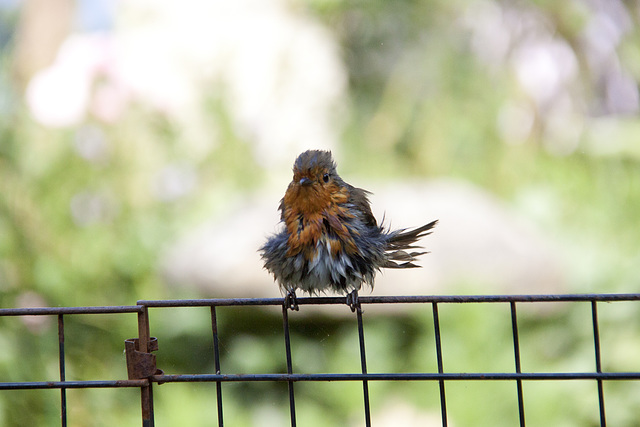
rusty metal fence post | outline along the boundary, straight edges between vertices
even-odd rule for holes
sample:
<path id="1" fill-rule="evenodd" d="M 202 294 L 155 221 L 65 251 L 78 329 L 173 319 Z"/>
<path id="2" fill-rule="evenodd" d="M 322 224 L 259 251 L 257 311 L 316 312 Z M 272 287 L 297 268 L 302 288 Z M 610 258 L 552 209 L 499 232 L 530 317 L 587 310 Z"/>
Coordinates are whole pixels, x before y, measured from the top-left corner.
<path id="1" fill-rule="evenodd" d="M 154 420 L 153 399 L 153 384 L 150 378 L 154 375 L 161 375 L 164 373 L 156 367 L 156 356 L 150 352 L 158 350 L 158 343 L 157 338 L 150 336 L 150 331 L 148 313 L 148 309 L 144 304 L 138 314 L 138 338 L 125 340 L 125 348 L 128 376 L 129 380 L 136 380 L 145 379 L 144 384 L 140 387 L 141 391 L 141 403 L 142 423 L 143 427 L 153 427 L 155 424 Z"/>
<path id="2" fill-rule="evenodd" d="M 153 392 L 152 383 L 149 381 L 147 385 L 141 388 L 141 404 L 143 423 L 143 427 L 154 427 L 153 400 Z M 148 311 L 147 307 L 144 307 L 143 311 L 138 314 L 138 319 L 139 351 L 142 353 L 150 353 L 150 332 L 148 315 Z M 150 359 L 154 362 L 151 370 L 155 371 L 155 357 L 153 354 Z"/>

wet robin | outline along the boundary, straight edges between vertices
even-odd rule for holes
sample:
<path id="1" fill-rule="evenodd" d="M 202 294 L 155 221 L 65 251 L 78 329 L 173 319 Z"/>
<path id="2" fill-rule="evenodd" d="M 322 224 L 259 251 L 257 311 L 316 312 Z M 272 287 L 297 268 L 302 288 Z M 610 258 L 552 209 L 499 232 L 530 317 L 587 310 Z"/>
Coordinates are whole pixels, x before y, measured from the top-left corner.
<path id="1" fill-rule="evenodd" d="M 285 305 L 297 311 L 296 293 L 298 289 L 311 295 L 331 291 L 347 295 L 347 303 L 354 311 L 357 306 L 357 293 L 364 283 L 373 288 L 375 274 L 382 268 L 416 268 L 416 257 L 425 253 L 410 250 L 419 248 L 413 244 L 423 236 L 430 234 L 437 221 L 433 221 L 416 229 L 401 229 L 392 231 L 378 224 L 371 211 L 367 190 L 350 186 L 338 174 L 330 151 L 310 150 L 298 155 L 293 167 L 293 177 L 279 206 L 283 227 L 278 233 L 270 237 L 260 249 L 265 268 L 273 274 L 282 291 L 286 292 Z"/>

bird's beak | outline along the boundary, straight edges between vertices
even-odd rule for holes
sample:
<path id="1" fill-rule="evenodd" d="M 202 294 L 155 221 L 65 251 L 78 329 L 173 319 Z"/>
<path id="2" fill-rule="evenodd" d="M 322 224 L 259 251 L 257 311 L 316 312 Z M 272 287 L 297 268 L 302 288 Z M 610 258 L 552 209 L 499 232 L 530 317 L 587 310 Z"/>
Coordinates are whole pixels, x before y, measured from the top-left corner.
<path id="1" fill-rule="evenodd" d="M 299 180 L 299 184 L 303 186 L 308 186 L 312 184 L 312 181 L 308 178 L 304 177 Z"/>

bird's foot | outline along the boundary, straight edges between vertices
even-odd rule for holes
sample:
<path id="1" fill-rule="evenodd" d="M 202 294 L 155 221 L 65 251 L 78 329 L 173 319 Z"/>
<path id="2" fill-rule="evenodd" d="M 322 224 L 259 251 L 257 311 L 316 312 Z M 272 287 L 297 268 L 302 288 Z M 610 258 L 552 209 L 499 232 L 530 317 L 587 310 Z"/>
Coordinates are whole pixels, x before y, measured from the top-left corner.
<path id="1" fill-rule="evenodd" d="M 358 297 L 358 292 L 355 288 L 353 291 L 347 294 L 346 299 L 346 303 L 350 308 L 353 313 L 357 310 L 355 309 L 361 310 L 361 309 Z"/>
<path id="2" fill-rule="evenodd" d="M 286 295 L 284 299 L 283 303 L 285 307 L 292 310 L 293 311 L 299 311 L 299 307 L 297 302 L 297 298 L 295 292 L 295 290 L 290 290 Z"/>

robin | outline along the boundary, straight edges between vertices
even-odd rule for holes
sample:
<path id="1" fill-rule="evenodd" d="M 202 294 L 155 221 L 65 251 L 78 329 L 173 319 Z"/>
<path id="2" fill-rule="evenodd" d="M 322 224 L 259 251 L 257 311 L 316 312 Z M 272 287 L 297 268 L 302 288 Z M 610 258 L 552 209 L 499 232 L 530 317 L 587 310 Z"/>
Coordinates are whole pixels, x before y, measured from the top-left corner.
<path id="1" fill-rule="evenodd" d="M 372 289 L 376 272 L 383 268 L 414 268 L 419 266 L 413 263 L 419 255 L 427 252 L 409 251 L 418 247 L 413 244 L 423 236 L 430 234 L 437 220 L 414 229 L 401 229 L 392 231 L 378 224 L 371 211 L 367 190 L 354 187 L 344 181 L 338 174 L 330 151 L 310 150 L 298 155 L 293 167 L 293 177 L 279 206 L 283 228 L 276 234 L 270 237 L 260 249 L 265 268 L 273 274 L 282 291 L 286 292 L 285 305 L 294 310 L 298 310 L 295 292 L 299 289 L 310 295 L 331 291 L 347 295 L 346 302 L 354 312 L 358 305 L 357 296 L 364 282 Z"/>

